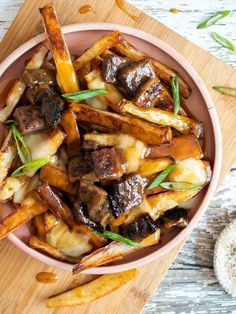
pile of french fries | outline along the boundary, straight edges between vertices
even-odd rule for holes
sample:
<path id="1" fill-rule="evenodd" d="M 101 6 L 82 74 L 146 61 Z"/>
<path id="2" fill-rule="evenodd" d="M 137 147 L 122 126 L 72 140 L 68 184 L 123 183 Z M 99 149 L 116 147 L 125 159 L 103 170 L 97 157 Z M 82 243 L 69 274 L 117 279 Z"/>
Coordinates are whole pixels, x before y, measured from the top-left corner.
<path id="1" fill-rule="evenodd" d="M 155 176 L 173 163 L 178 163 L 177 167 L 170 175 L 171 181 L 188 181 L 199 185 L 198 189 L 178 191 L 164 189 L 158 186 L 145 192 L 143 203 L 110 222 L 110 231 L 117 231 L 120 225 L 130 223 L 144 213 L 148 213 L 155 220 L 168 210 L 173 208 L 193 197 L 209 182 L 211 174 L 209 162 L 201 159 L 204 155 L 199 140 L 203 135 L 203 125 L 195 119 L 186 115 L 183 99 L 177 117 L 173 113 L 173 99 L 171 95 L 171 80 L 177 75 L 179 79 L 180 97 L 187 98 L 191 96 L 191 88 L 173 69 L 150 57 L 127 42 L 119 31 L 113 31 L 86 49 L 73 63 L 54 8 L 51 3 L 39 10 L 42 16 L 49 45 L 56 69 L 57 82 L 62 94 L 78 92 L 81 84 L 86 85 L 88 89 L 104 89 L 109 92 L 81 103 L 68 101 L 60 122 L 60 128 L 41 134 L 28 135 L 24 137 L 34 159 L 47 157 L 51 160 L 41 168 L 39 172 L 14 178 L 10 176 L 10 169 L 17 154 L 17 150 L 10 131 L 0 150 L 0 202 L 12 201 L 17 208 L 0 222 L 0 240 L 27 222 L 32 221 L 35 231 L 29 239 L 29 246 L 45 254 L 62 261 L 75 264 L 74 273 L 113 262 L 145 247 L 158 244 L 161 234 L 160 229 L 140 242 L 140 247 L 133 247 L 117 241 L 107 242 L 107 240 L 93 233 L 91 227 L 74 222 L 71 209 L 63 202 L 52 205 L 49 211 L 44 197 L 38 188 L 39 182 L 50 192 L 51 186 L 73 197 L 77 192 L 77 184 L 70 181 L 66 164 L 58 155 L 58 151 L 63 143 L 67 145 L 67 153 L 72 155 L 80 147 L 82 138 L 79 128 L 80 124 L 95 125 L 109 131 L 106 133 L 93 132 L 84 134 L 84 139 L 93 141 L 103 146 L 114 146 L 123 150 L 128 164 L 125 174 L 138 173 L 145 177 Z M 162 95 L 167 103 L 166 110 L 155 108 L 139 108 L 131 99 L 124 99 L 117 86 L 104 81 L 100 66 L 103 58 L 110 51 L 136 62 L 147 58 L 152 64 L 157 80 L 163 86 Z M 124 273 L 103 276 L 90 283 L 48 299 L 47 306 L 51 307 L 72 306 L 90 302 L 111 292 L 135 277 L 136 271 L 132 270 Z M 26 88 L 21 77 L 14 84 L 7 97 L 5 107 L 0 110 L 0 122 L 5 123 L 11 116 Z M 44 64 L 49 62 L 47 58 L 49 50 L 45 45 L 39 44 L 33 55 L 26 65 L 26 69 L 39 69 Z M 64 248 L 62 239 L 57 234 L 63 232 L 77 243 L 78 252 L 84 249 L 82 256 L 73 256 Z"/>

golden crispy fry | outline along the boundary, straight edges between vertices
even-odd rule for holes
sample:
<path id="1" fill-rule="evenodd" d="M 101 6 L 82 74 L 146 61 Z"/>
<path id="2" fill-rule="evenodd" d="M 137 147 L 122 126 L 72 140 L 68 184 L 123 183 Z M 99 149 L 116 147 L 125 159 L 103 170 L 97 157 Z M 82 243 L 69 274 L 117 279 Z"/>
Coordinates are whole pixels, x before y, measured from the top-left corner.
<path id="1" fill-rule="evenodd" d="M 21 78 L 17 79 L 19 80 L 16 80 L 11 89 L 7 97 L 6 104 L 4 108 L 0 110 L 0 122 L 5 122 L 12 113 L 19 101 L 24 92 L 26 87 L 25 84 Z M 36 50 L 31 58 L 28 62 L 26 66 L 26 69 L 37 69 L 41 67 L 48 52 L 48 48 L 42 44 L 39 44 Z"/>
<path id="2" fill-rule="evenodd" d="M 75 194 L 76 190 L 76 185 L 73 185 L 69 180 L 69 176 L 66 170 L 60 167 L 50 164 L 48 164 L 41 168 L 40 173 L 40 179 L 42 182 L 46 182 L 50 185 L 58 188 L 62 190 L 71 194 Z"/>
<path id="3" fill-rule="evenodd" d="M 68 93 L 75 92 L 79 90 L 79 86 L 77 80 L 76 74 L 73 66 L 68 48 L 63 34 L 61 30 L 55 9 L 52 3 L 49 3 L 39 10 L 42 16 L 44 21 L 44 25 L 47 36 L 55 63 L 57 71 L 57 78 L 58 84 L 63 92 Z"/>
<path id="4" fill-rule="evenodd" d="M 155 195 L 147 197 L 147 199 L 152 209 L 149 213 L 151 217 L 155 220 L 162 214 L 166 211 L 177 206 L 191 198 L 196 195 L 199 191 L 200 190 L 189 190 L 185 191 L 169 191 Z"/>
<path id="5" fill-rule="evenodd" d="M 12 177 L 8 177 L 5 181 L 3 186 L 0 190 L 0 202 L 3 202 L 12 197 L 16 191 L 18 191 L 23 184 L 23 182 L 22 182 L 17 178 Z"/>
<path id="6" fill-rule="evenodd" d="M 38 215 L 34 217 L 34 225 L 37 231 L 38 236 L 41 238 L 43 238 L 46 234 L 45 223 L 43 214 L 39 215 Z"/>
<path id="7" fill-rule="evenodd" d="M 74 306 L 82 304 L 86 304 L 91 302 L 108 294 L 122 286 L 135 278 L 137 274 L 137 270 L 135 269 L 122 272 L 113 274 L 104 275 L 88 283 L 78 287 L 72 289 L 66 292 L 60 294 L 56 296 L 50 297 L 46 302 L 47 307 L 57 307 Z"/>
<path id="8" fill-rule="evenodd" d="M 174 113 L 166 111 L 155 108 L 148 109 L 142 108 L 137 107 L 131 102 L 124 99 L 119 105 L 121 112 L 128 113 L 133 115 L 137 117 L 159 125 L 172 127 L 184 134 L 192 132 L 198 137 L 202 136 L 203 129 L 202 124 L 192 119 L 185 116 L 178 115 L 174 119 Z"/>
<path id="9" fill-rule="evenodd" d="M 120 40 L 120 33 L 119 31 L 115 31 L 110 34 L 104 37 L 86 50 L 83 53 L 74 63 L 74 66 L 76 70 L 80 69 L 82 67 L 87 63 L 95 58 L 99 56 L 107 50 L 117 44 Z"/>
<path id="10" fill-rule="evenodd" d="M 168 167 L 173 161 L 171 158 L 167 157 L 162 157 L 164 158 L 150 159 L 146 159 L 141 161 L 140 166 L 138 172 L 141 176 L 149 176 L 157 173 L 158 172 L 162 171 Z"/>
<path id="11" fill-rule="evenodd" d="M 130 117 L 125 117 L 114 113 L 106 112 L 92 108 L 88 106 L 80 104 L 72 103 L 71 106 L 72 110 L 76 113 L 77 119 L 82 122 L 85 122 L 105 127 L 110 131 L 117 131 L 125 133 L 131 135 L 140 140 L 149 144 L 160 144 L 170 140 L 172 135 L 170 127 L 164 127 L 154 126 L 141 120 Z"/>
<path id="12" fill-rule="evenodd" d="M 34 54 L 28 62 L 27 61 L 26 68 L 27 70 L 36 69 L 38 69 L 42 67 L 45 61 L 46 60 L 44 60 L 47 55 L 49 51 L 49 49 L 43 44 L 39 44 L 37 47 L 37 48 L 34 53 Z"/>
<path id="13" fill-rule="evenodd" d="M 165 143 L 158 146 L 151 146 L 148 150 L 146 156 L 146 158 L 154 158 L 170 156 L 174 158 L 176 161 L 186 159 L 191 157 L 199 159 L 203 157 L 203 153 L 201 147 L 197 138 L 194 134 L 187 134 L 185 135 L 179 136 L 172 139 L 173 140 L 169 143 Z"/>
<path id="14" fill-rule="evenodd" d="M 99 68 L 96 68 L 94 69 L 84 77 L 88 87 L 88 89 L 106 89 L 105 85 L 106 85 L 101 75 L 101 72 Z M 108 104 L 109 104 L 107 99 L 104 96 L 106 95 L 101 95 L 87 100 L 86 99 L 86 103 L 98 109 L 103 110 L 107 110 Z"/>
<path id="15" fill-rule="evenodd" d="M 38 250 L 58 260 L 67 262 L 74 263 L 79 260 L 78 259 L 78 258 L 69 257 L 55 248 L 51 246 L 47 243 L 41 240 L 35 236 L 31 236 L 29 240 L 29 246 L 34 249 Z"/>
<path id="16" fill-rule="evenodd" d="M 170 85 L 170 83 L 173 77 L 178 76 L 179 80 L 179 90 L 182 97 L 187 98 L 191 95 L 191 89 L 190 87 L 178 73 L 172 69 L 156 60 L 152 59 L 152 63 L 154 70 L 159 78 L 167 84 Z"/>
<path id="17" fill-rule="evenodd" d="M 10 168 L 16 153 L 16 150 L 15 143 L 10 143 L 11 139 L 11 131 L 10 131 L 3 145 L 3 147 L 0 151 L 0 187 L 1 189 L 4 182 L 4 181 L 7 176 L 9 169 Z"/>
<path id="18" fill-rule="evenodd" d="M 179 74 L 172 69 L 165 65 L 154 59 L 151 59 L 154 69 L 158 77 L 164 82 L 169 85 L 170 85 L 171 79 L 176 76 L 180 77 L 179 78 L 179 87 L 180 93 L 184 98 L 188 98 L 189 97 L 191 93 L 191 89 L 189 85 L 185 82 L 183 78 L 181 78 Z M 123 41 L 113 47 L 112 50 L 119 54 L 123 55 L 129 58 L 134 61 L 139 61 L 147 57 L 149 57 L 148 56 L 136 48 L 134 47 L 125 40 L 121 40 Z"/>
<path id="19" fill-rule="evenodd" d="M 44 201 L 48 208 L 71 229 L 72 229 L 74 224 L 73 219 L 73 215 L 71 209 L 56 195 L 48 184 L 49 183 L 43 183 L 39 186 L 38 190 L 39 194 Z"/>
<path id="20" fill-rule="evenodd" d="M 150 189 L 146 189 L 145 192 L 145 194 L 146 196 L 151 195 L 157 194 L 162 192 L 166 192 L 166 189 L 165 189 L 160 186 L 155 187 Z"/>
<path id="21" fill-rule="evenodd" d="M 95 69 L 86 75 L 85 78 L 87 85 L 89 89 L 104 89 L 108 91 L 108 93 L 103 95 L 99 96 L 96 97 L 96 102 L 98 99 L 101 103 L 101 106 L 95 106 L 95 108 L 103 110 L 106 110 L 108 106 L 112 108 L 112 109 L 116 111 L 116 109 L 119 103 L 122 99 L 123 98 L 121 94 L 117 88 L 112 84 L 108 83 L 105 82 L 102 76 L 102 74 L 99 68 L 95 68 Z M 90 104 L 92 100 L 90 100 L 86 103 Z"/>
<path id="22" fill-rule="evenodd" d="M 77 149 L 80 145 L 80 134 L 77 125 L 76 117 L 74 113 L 71 109 L 67 109 L 63 114 L 61 118 L 60 123 L 67 135 L 67 139 L 66 137 L 68 147 L 70 151 L 73 151 Z"/>
<path id="23" fill-rule="evenodd" d="M 44 213 L 44 221 L 45 227 L 44 225 L 46 232 L 47 232 L 57 225 L 60 221 L 58 217 L 57 217 L 49 211 L 48 211 Z"/>
<path id="24" fill-rule="evenodd" d="M 85 235 L 89 238 L 92 245 L 96 247 L 100 247 L 106 244 L 108 240 L 95 234 L 91 232 L 93 230 L 89 226 L 81 224 L 82 225 L 77 224 L 74 224 L 73 229 L 73 231 L 75 231 L 79 233 L 81 233 Z"/>
<path id="25" fill-rule="evenodd" d="M 34 217 L 46 211 L 47 209 L 46 205 L 43 202 L 39 196 L 37 192 L 31 192 L 27 197 L 20 205 L 19 207 L 5 218 L 3 220 L 0 224 L 0 240 L 4 238 L 10 233 L 22 225 L 29 221 Z"/>
<path id="26" fill-rule="evenodd" d="M 25 88 L 25 85 L 22 79 L 20 78 L 17 80 L 16 80 L 11 89 L 7 97 L 6 102 L 6 106 L 2 109 L 0 111 L 0 122 L 5 122 L 12 113 L 19 101 L 24 92 Z"/>
<path id="27" fill-rule="evenodd" d="M 139 247 L 133 247 L 120 242 L 113 241 L 110 244 L 95 251 L 81 259 L 81 260 L 78 264 L 73 267 L 73 273 L 77 273 L 90 268 L 95 267 L 113 262 L 120 259 L 145 247 L 154 245 L 158 243 L 160 238 L 160 230 L 158 229 L 155 233 L 151 235 L 146 238 L 141 242 Z"/>

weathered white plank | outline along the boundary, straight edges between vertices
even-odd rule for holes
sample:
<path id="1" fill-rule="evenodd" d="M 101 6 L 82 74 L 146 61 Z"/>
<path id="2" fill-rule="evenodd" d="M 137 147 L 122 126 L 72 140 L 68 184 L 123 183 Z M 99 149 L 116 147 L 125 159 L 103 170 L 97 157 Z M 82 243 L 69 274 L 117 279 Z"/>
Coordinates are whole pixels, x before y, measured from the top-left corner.
<path id="1" fill-rule="evenodd" d="M 218 284 L 213 272 L 212 261 L 214 246 L 216 240 L 219 234 L 226 224 L 236 217 L 236 165 L 226 178 L 220 190 L 212 201 L 206 213 L 191 235 L 163 281 L 155 294 L 150 301 L 145 307 L 143 314 L 158 313 L 168 314 L 191 313 L 213 314 L 218 313 L 236 313 L 236 300 L 226 295 Z M 212 53 L 231 65 L 236 66 L 236 55 L 225 49 L 220 47 L 214 42 L 210 36 L 210 32 L 213 30 L 232 40 L 236 43 L 236 0 L 193 0 L 189 1 L 177 0 L 174 1 L 170 0 L 161 1 L 157 0 L 130 0 L 128 1 L 184 36 L 198 45 Z M 0 39 L 4 34 L 14 18 L 24 0 L 0 0 Z M 233 10 L 233 14 L 212 28 L 203 30 L 197 30 L 196 27 L 201 20 L 209 16 L 213 12 L 228 9 Z M 173 7 L 177 8 L 180 12 L 175 15 L 168 10 Z"/>

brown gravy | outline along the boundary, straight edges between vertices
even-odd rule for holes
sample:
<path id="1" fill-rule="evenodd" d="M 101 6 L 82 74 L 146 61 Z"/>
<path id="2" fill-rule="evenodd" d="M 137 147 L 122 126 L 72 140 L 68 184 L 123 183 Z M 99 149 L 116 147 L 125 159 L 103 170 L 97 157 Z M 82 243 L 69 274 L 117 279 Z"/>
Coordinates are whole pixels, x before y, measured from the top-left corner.
<path id="1" fill-rule="evenodd" d="M 132 19 L 135 21 L 139 20 L 138 19 L 138 17 L 134 15 L 133 15 L 127 11 L 126 7 L 125 9 L 125 4 L 124 0 L 116 0 L 116 3 L 121 10 L 125 13 Z"/>
<path id="2" fill-rule="evenodd" d="M 53 283 L 57 281 L 58 279 L 58 275 L 54 273 L 50 272 L 41 272 L 36 275 L 36 280 L 41 283 Z"/>
<path id="3" fill-rule="evenodd" d="M 93 8 L 89 5 L 85 5 L 81 7 L 80 6 L 79 13 L 81 14 L 85 14 L 91 11 L 94 13 L 94 12 Z"/>

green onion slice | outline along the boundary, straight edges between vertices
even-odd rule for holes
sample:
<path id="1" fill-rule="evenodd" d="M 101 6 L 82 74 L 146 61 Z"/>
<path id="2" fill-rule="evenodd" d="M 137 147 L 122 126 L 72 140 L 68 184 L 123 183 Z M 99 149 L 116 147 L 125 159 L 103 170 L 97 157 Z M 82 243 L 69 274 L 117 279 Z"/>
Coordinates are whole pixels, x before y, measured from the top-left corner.
<path id="1" fill-rule="evenodd" d="M 164 182 L 160 184 L 161 187 L 166 189 L 169 190 L 179 191 L 192 190 L 197 190 L 201 188 L 201 187 L 202 186 L 198 185 L 188 182 Z"/>
<path id="2" fill-rule="evenodd" d="M 101 233 L 94 230 L 91 232 L 99 236 L 110 239 L 120 242 L 121 242 L 130 246 L 137 247 L 141 246 L 140 245 L 139 243 L 131 240 L 116 233 L 114 233 L 110 231 L 106 230 Z"/>
<path id="3" fill-rule="evenodd" d="M 236 47 L 231 41 L 215 32 L 212 32 L 211 34 L 212 38 L 222 46 L 236 53 Z"/>
<path id="4" fill-rule="evenodd" d="M 156 187 L 160 185 L 164 179 L 168 176 L 171 171 L 175 169 L 178 164 L 175 163 L 170 165 L 157 176 L 148 187 L 147 189 L 151 189 Z"/>
<path id="5" fill-rule="evenodd" d="M 11 176 L 14 177 L 16 177 L 26 175 L 34 171 L 36 171 L 48 163 L 49 159 L 47 158 L 43 158 L 45 159 L 38 159 L 27 162 L 12 172 Z"/>
<path id="6" fill-rule="evenodd" d="M 223 86 L 213 86 L 212 88 L 217 91 L 225 95 L 236 98 L 236 88 Z"/>
<path id="7" fill-rule="evenodd" d="M 19 154 L 20 159 L 23 164 L 31 160 L 31 155 L 28 147 L 22 135 L 17 127 L 17 125 L 15 121 L 13 120 L 9 120 L 5 123 L 7 124 L 9 128 L 11 128 L 14 139 L 16 143 L 17 150 L 18 156 Z"/>
<path id="8" fill-rule="evenodd" d="M 209 18 L 200 23 L 197 27 L 197 29 L 200 29 L 207 28 L 215 24 L 220 20 L 229 15 L 232 12 L 229 10 L 225 10 L 223 11 L 217 12 L 217 13 L 213 15 Z"/>
<path id="9" fill-rule="evenodd" d="M 77 102 L 84 100 L 101 95 L 106 94 L 107 92 L 106 90 L 100 89 L 88 89 L 90 90 L 85 90 L 77 92 L 67 94 L 63 94 L 62 96 L 67 99 L 75 101 L 79 101 Z"/>
<path id="10" fill-rule="evenodd" d="M 172 94 L 174 101 L 174 117 L 176 118 L 177 115 L 179 111 L 180 107 L 180 103 L 179 88 L 179 81 L 177 76 L 176 76 L 172 78 L 171 83 L 172 90 Z"/>

